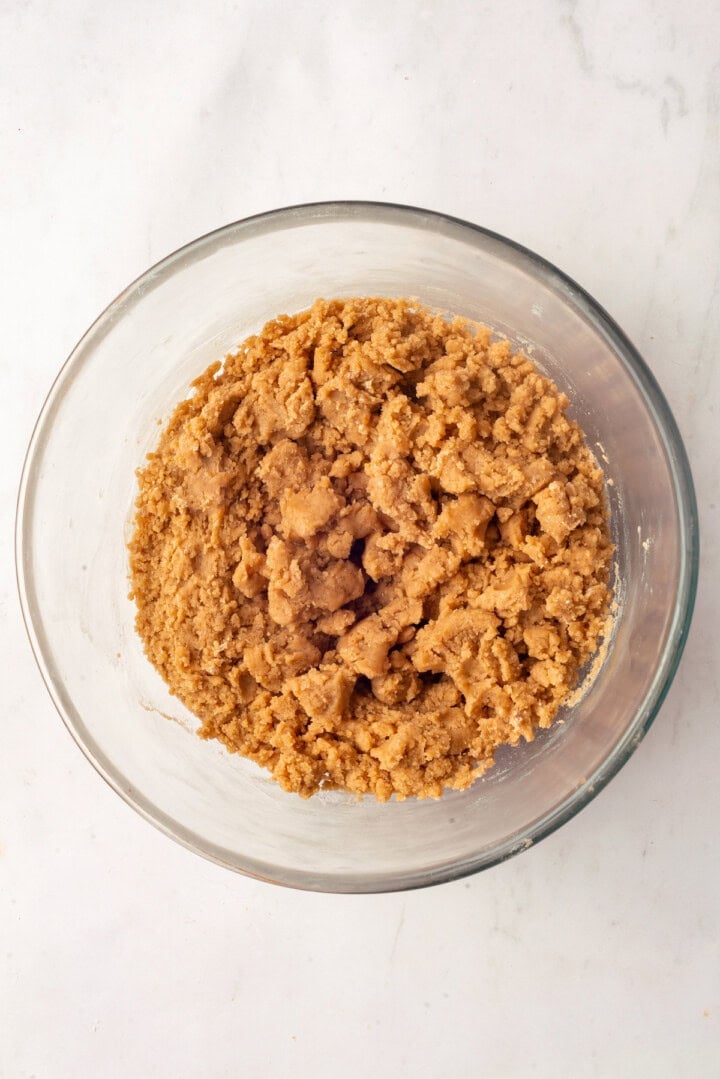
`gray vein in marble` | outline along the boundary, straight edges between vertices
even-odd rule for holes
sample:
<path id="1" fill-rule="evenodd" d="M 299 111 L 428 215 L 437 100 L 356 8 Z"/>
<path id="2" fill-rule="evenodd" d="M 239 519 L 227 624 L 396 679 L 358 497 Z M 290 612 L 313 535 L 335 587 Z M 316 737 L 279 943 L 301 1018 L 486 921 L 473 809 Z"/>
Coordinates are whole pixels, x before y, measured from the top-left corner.
<path id="1" fill-rule="evenodd" d="M 566 14 L 562 17 L 562 21 L 568 29 L 580 69 L 587 74 L 591 73 L 594 67 L 588 52 L 582 27 L 577 17 L 577 0 L 563 0 L 563 5 L 567 10 Z"/>
<path id="2" fill-rule="evenodd" d="M 664 84 L 670 88 L 676 94 L 676 104 L 677 112 L 680 117 L 684 117 L 688 114 L 687 97 L 686 92 L 682 84 L 673 75 L 668 75 L 665 79 Z"/>
<path id="3" fill-rule="evenodd" d="M 613 75 L 611 79 L 613 86 L 622 93 L 630 93 L 654 99 L 662 95 L 660 107 L 660 122 L 663 133 L 667 137 L 670 122 L 674 112 L 677 118 L 682 119 L 688 115 L 687 95 L 684 87 L 677 78 L 669 74 L 658 87 L 639 79 L 630 79 L 620 75 Z"/>

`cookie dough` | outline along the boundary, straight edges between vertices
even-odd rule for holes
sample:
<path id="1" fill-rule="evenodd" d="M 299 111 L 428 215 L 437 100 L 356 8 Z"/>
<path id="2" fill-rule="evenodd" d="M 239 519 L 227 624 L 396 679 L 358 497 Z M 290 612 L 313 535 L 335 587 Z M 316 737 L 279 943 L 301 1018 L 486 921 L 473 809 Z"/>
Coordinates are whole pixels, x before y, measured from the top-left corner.
<path id="1" fill-rule="evenodd" d="M 602 637 L 608 613 L 611 547 L 602 473 L 567 411 L 568 398 L 528 360 L 486 329 L 458 318 L 449 320 L 405 299 L 359 298 L 316 302 L 310 310 L 273 320 L 195 381 L 193 395 L 176 408 L 140 475 L 130 559 L 136 625 L 147 655 L 171 689 L 200 720 L 199 733 L 267 767 L 284 789 L 308 796 L 326 787 L 390 798 L 440 796 L 445 788 L 464 789 L 492 764 L 496 747 L 518 742 L 549 726 Z"/>

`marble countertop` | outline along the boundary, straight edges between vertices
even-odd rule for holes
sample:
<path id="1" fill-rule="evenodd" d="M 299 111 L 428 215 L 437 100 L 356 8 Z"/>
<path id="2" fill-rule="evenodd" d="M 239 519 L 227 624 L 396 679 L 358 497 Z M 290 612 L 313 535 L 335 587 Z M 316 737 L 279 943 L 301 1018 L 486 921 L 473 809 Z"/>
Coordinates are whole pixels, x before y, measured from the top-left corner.
<path id="1" fill-rule="evenodd" d="M 0 771 L 0 1075 L 9 1079 L 149 1076 L 153 1079 L 310 1076 L 671 1077 L 716 1075 L 720 1056 L 719 660 L 720 532 L 720 71 L 715 3 L 461 2 L 282 3 L 271 0 L 103 4 L 6 1 L 0 13 L 0 203 L 3 243 L 0 468 L 0 641 L 5 699 Z M 379 199 L 440 209 L 499 231 L 541 253 L 577 279 L 612 313 L 646 357 L 678 418 L 694 470 L 701 515 L 702 571 L 694 625 L 673 689 L 642 746 L 602 795 L 560 831 L 506 864 L 463 882 L 405 895 L 342 897 L 290 892 L 234 876 L 175 845 L 129 810 L 88 766 L 59 721 L 34 665 L 22 626 L 12 567 L 12 527 L 19 470 L 32 425 L 58 367 L 91 320 L 134 276 L 178 245 L 225 222 L 280 205 L 333 198 Z"/>

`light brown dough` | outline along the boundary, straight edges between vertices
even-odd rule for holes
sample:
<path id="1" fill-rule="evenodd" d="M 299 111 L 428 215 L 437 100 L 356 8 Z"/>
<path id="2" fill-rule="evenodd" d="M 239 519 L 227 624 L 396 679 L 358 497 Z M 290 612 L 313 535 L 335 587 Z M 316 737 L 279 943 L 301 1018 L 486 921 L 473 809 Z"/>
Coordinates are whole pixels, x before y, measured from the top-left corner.
<path id="1" fill-rule="evenodd" d="M 445 788 L 463 789 L 492 764 L 494 751 L 549 726 L 599 642 L 608 614 L 611 553 L 603 477 L 576 424 L 565 416 L 568 399 L 505 341 L 492 341 L 490 331 L 459 319 L 449 321 L 406 299 L 317 300 L 310 310 L 276 319 L 196 380 L 193 395 L 177 407 L 139 476 L 136 524 L 129 550 L 137 626 L 148 656 L 171 689 L 201 719 L 200 733 L 265 766 L 285 789 L 307 797 L 323 787 L 388 797 L 439 797 Z"/>

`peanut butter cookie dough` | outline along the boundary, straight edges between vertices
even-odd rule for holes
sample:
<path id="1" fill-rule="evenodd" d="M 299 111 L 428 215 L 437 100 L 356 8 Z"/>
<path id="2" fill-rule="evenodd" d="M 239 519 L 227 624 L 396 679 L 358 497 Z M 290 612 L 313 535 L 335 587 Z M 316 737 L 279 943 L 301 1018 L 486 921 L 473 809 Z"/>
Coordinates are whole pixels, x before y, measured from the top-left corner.
<path id="1" fill-rule="evenodd" d="M 438 797 L 445 788 L 463 789 L 492 764 L 494 751 L 549 726 L 599 642 L 607 619 L 611 554 L 603 478 L 578 426 L 564 415 L 569 401 L 532 363 L 486 329 L 457 318 L 449 321 L 406 299 L 362 298 L 317 302 L 307 312 L 277 318 L 195 381 L 193 395 L 177 407 L 140 475 L 135 528 L 130 550 L 136 625 L 149 658 L 172 690 L 201 720 L 200 732 L 268 768 L 284 789 L 308 796 L 324 787 L 389 797 Z"/>

